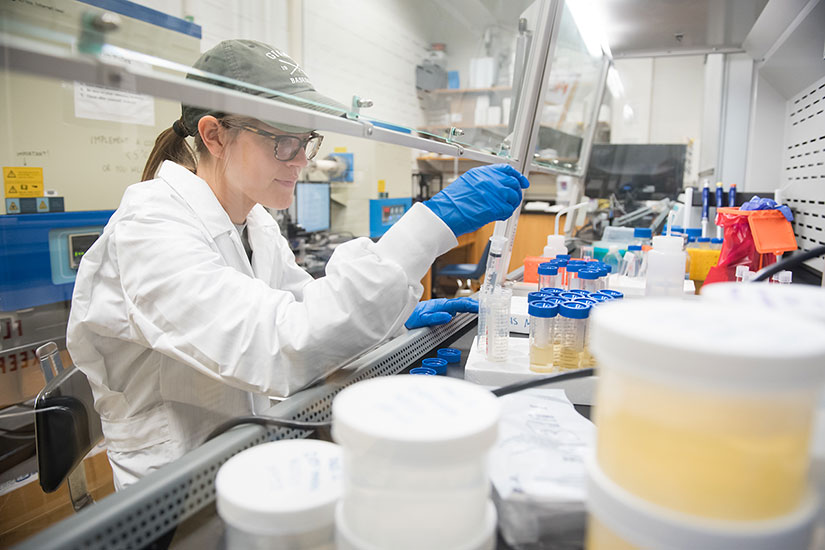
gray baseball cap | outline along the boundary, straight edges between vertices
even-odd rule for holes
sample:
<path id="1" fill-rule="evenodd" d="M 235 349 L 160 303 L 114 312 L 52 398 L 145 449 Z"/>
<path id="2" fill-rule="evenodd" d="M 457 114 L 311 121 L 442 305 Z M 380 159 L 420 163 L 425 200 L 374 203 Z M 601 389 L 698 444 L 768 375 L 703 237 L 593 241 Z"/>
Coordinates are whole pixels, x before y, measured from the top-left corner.
<path id="1" fill-rule="evenodd" d="M 242 86 L 216 80 L 203 76 L 190 74 L 186 77 L 195 79 L 251 94 L 270 98 L 309 109 L 342 117 L 348 110 L 345 106 L 317 92 L 304 70 L 284 52 L 263 43 L 251 40 L 225 40 L 200 56 L 193 68 L 294 96 L 297 100 L 287 97 L 278 96 Z M 182 120 L 189 135 L 196 135 L 198 120 L 208 114 L 216 114 L 216 111 L 198 107 L 182 105 Z M 280 122 L 263 120 L 268 124 L 288 133 L 307 133 L 313 129 L 288 125 Z M 315 103 L 305 103 L 298 100 L 307 100 Z"/>

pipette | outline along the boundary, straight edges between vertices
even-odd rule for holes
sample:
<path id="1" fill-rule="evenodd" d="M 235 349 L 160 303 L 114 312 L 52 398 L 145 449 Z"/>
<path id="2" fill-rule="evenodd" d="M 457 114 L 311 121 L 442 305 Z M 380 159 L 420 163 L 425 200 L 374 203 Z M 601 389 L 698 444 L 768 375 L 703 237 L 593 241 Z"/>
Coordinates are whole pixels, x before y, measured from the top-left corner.
<path id="1" fill-rule="evenodd" d="M 684 192 L 685 194 L 685 205 L 683 217 L 683 221 L 682 226 L 686 229 L 691 227 L 691 212 L 693 204 L 693 193 L 694 191 L 692 187 L 687 187 Z"/>
<path id="2" fill-rule="evenodd" d="M 708 224 L 709 204 L 709 185 L 707 180 L 705 180 L 703 185 L 702 194 L 702 218 L 701 222 L 702 234 L 701 232 L 702 237 L 707 237 Z"/>
<path id="3" fill-rule="evenodd" d="M 718 214 L 719 208 L 723 207 L 723 191 L 722 182 L 717 182 L 716 187 L 716 211 Z M 716 227 L 716 238 L 722 238 L 722 227 L 718 225 Z"/>

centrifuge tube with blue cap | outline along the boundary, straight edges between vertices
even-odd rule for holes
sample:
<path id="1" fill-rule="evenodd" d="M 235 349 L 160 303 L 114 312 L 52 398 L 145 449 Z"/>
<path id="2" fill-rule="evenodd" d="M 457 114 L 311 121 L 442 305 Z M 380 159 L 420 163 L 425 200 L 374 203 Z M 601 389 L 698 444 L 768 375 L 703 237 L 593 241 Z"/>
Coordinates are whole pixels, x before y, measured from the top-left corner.
<path id="1" fill-rule="evenodd" d="M 554 358 L 554 365 L 561 371 L 578 369 L 580 365 L 581 355 L 584 349 L 585 325 L 590 312 L 591 305 L 571 301 L 562 303 L 559 307 L 559 314 L 556 325 L 556 330 L 558 345 L 555 349 Z"/>
<path id="2" fill-rule="evenodd" d="M 540 263 L 537 270 L 539 279 L 538 288 L 539 289 L 559 286 L 560 279 L 558 266 L 555 265 L 549 262 Z"/>
<path id="3" fill-rule="evenodd" d="M 554 339 L 554 329 L 559 307 L 558 303 L 547 301 L 529 302 L 528 311 L 530 322 L 529 337 L 530 341 L 529 348 L 530 371 L 545 373 L 553 371 Z"/>

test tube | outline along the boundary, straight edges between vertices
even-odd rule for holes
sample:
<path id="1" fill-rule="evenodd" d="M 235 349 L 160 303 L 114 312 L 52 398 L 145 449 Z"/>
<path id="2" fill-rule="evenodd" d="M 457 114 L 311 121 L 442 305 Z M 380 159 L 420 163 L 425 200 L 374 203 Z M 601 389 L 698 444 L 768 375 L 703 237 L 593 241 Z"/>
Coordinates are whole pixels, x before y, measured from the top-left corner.
<path id="1" fill-rule="evenodd" d="M 541 301 L 528 304 L 528 311 L 530 318 L 530 330 L 529 335 L 530 343 L 529 354 L 531 371 L 544 373 L 553 371 L 554 339 L 554 327 L 559 308 L 558 304 L 554 301 Z"/>
<path id="2" fill-rule="evenodd" d="M 570 301 L 562 303 L 559 307 L 559 313 L 556 328 L 558 345 L 554 348 L 554 365 L 561 371 L 572 370 L 580 368 L 581 356 L 584 349 L 585 323 L 589 315 L 591 305 Z"/>
<path id="3" fill-rule="evenodd" d="M 512 288 L 508 286 L 495 287 L 492 294 L 487 296 L 487 325 L 486 354 L 488 360 L 498 362 L 506 361 L 508 356 L 508 346 L 510 323 L 510 306 L 512 294 Z"/>

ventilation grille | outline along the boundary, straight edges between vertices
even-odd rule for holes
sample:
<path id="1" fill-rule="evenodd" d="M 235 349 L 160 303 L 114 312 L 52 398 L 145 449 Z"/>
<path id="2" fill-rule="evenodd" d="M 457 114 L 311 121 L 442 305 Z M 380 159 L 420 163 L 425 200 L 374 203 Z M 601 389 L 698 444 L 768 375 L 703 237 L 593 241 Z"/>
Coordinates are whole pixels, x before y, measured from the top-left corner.
<path id="1" fill-rule="evenodd" d="M 825 245 L 825 77 L 806 89 L 788 102 L 785 135 L 785 146 L 783 157 L 783 200 L 790 206 L 794 213 L 793 229 L 801 250 L 809 250 L 819 245 Z M 805 262 L 810 266 L 822 272 L 825 267 L 825 259 L 820 257 Z"/>

